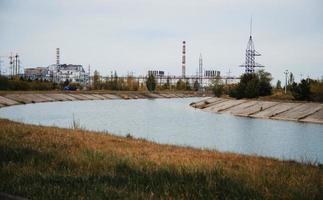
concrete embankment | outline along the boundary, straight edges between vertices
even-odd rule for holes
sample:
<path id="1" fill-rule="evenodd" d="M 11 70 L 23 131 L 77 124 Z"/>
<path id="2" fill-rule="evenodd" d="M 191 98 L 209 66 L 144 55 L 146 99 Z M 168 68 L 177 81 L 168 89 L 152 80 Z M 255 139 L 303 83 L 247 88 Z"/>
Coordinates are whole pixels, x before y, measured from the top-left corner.
<path id="1" fill-rule="evenodd" d="M 319 123 L 323 124 L 323 104 L 318 103 L 296 102 L 276 102 L 272 101 L 250 100 L 244 100 L 246 99 L 238 100 L 221 98 L 213 97 L 215 98 L 210 98 L 197 102 L 191 103 L 191 106 L 196 108 L 203 109 L 204 111 L 216 113 L 226 113 L 238 116 L 241 116 L 257 118 L 284 120 L 306 122 Z"/>
<path id="2" fill-rule="evenodd" d="M 177 93 L 165 92 L 152 93 L 146 92 L 107 92 L 103 91 L 95 92 L 55 92 L 51 91 L 49 92 L 4 92 L 0 93 L 0 108 L 2 107 L 15 105 L 22 104 L 39 103 L 44 102 L 67 101 L 93 100 L 102 100 L 125 99 L 143 99 L 166 98 L 175 98 L 196 97 L 201 96 L 200 94 L 192 92 L 188 93 L 189 92 L 175 92 Z"/>

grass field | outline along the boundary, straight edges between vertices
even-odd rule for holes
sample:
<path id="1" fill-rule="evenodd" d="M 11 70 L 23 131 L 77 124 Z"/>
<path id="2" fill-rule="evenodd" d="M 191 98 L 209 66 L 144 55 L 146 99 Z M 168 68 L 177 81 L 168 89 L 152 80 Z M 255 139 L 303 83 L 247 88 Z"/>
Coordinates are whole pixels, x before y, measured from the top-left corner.
<path id="1" fill-rule="evenodd" d="M 281 161 L 273 159 L 212 151 L 158 144 L 142 140 L 115 136 L 105 133 L 90 132 L 86 131 L 27 125 L 6 120 L 0 119 L 0 192 L 33 199 L 190 199 L 323 199 L 323 166 L 309 163 L 299 163 L 291 161 Z"/>

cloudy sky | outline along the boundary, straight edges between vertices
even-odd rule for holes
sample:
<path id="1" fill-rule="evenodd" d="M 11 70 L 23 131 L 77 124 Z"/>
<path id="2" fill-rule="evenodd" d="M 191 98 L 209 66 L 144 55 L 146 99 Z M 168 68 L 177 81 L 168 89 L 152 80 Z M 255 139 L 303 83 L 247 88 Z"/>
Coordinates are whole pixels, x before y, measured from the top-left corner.
<path id="1" fill-rule="evenodd" d="M 244 53 L 248 41 L 250 18 L 253 17 L 253 36 L 256 48 L 262 55 L 256 61 L 266 66 L 266 70 L 272 73 L 275 78 L 283 80 L 283 71 L 287 69 L 293 72 L 296 78 L 307 77 L 317 78 L 323 76 L 323 0 L 317 0 L 171 0 L 19 0 L 0 0 L 0 56 L 6 56 L 13 52 L 18 52 L 21 56 L 22 66 L 27 67 L 47 66 L 55 62 L 55 47 L 61 47 L 61 63 L 81 64 L 98 70 L 104 75 L 110 74 L 111 70 L 117 70 L 121 75 L 131 71 L 136 75 L 143 74 L 149 69 L 157 69 L 164 70 L 168 74 L 181 75 L 181 44 L 184 39 L 187 43 L 187 74 L 195 74 L 198 67 L 198 57 L 202 52 L 204 63 L 204 68 L 220 70 L 222 74 L 226 74 L 229 70 L 235 75 L 240 75 L 244 69 L 237 66 L 244 63 Z"/>

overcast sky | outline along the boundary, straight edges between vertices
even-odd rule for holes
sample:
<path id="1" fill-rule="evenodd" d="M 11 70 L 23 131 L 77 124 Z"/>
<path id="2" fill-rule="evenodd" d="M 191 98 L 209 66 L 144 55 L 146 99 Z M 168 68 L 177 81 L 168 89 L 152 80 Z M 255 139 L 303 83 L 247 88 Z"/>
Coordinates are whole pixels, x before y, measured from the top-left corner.
<path id="1" fill-rule="evenodd" d="M 131 71 L 136 75 L 143 74 L 149 69 L 156 69 L 163 70 L 168 74 L 181 75 L 181 44 L 184 39 L 187 43 L 187 74 L 196 74 L 199 54 L 203 54 L 204 68 L 220 70 L 222 74 L 226 74 L 230 70 L 235 75 L 240 75 L 244 69 L 237 66 L 244 63 L 246 46 L 248 41 L 250 17 L 253 17 L 253 36 L 256 50 L 263 55 L 257 58 L 257 62 L 266 66 L 266 70 L 272 73 L 275 78 L 283 80 L 283 71 L 287 69 L 293 72 L 298 80 L 300 76 L 316 78 L 323 76 L 323 0 L 317 0 L 201 0 L 0 0 L 0 56 L 7 56 L 12 52 L 18 52 L 21 56 L 22 66 L 27 67 L 47 66 L 55 63 L 55 50 L 58 46 L 61 50 L 61 63 L 81 64 L 99 70 L 103 76 L 109 74 L 113 70 L 117 70 L 121 75 Z"/>

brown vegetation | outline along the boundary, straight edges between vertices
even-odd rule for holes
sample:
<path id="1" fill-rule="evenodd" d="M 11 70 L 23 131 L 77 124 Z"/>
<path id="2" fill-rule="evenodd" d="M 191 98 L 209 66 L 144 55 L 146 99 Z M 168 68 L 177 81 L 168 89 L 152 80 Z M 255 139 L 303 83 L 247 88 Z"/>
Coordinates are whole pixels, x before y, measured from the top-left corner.
<path id="1" fill-rule="evenodd" d="M 307 163 L 299 163 L 292 161 L 282 161 L 260 157 L 235 154 L 158 144 L 130 137 L 120 137 L 102 133 L 28 125 L 0 119 L 0 191 L 33 199 L 74 199 L 87 198 L 91 199 L 116 198 L 147 199 L 151 198 L 212 199 L 323 199 L 323 166 Z"/>

